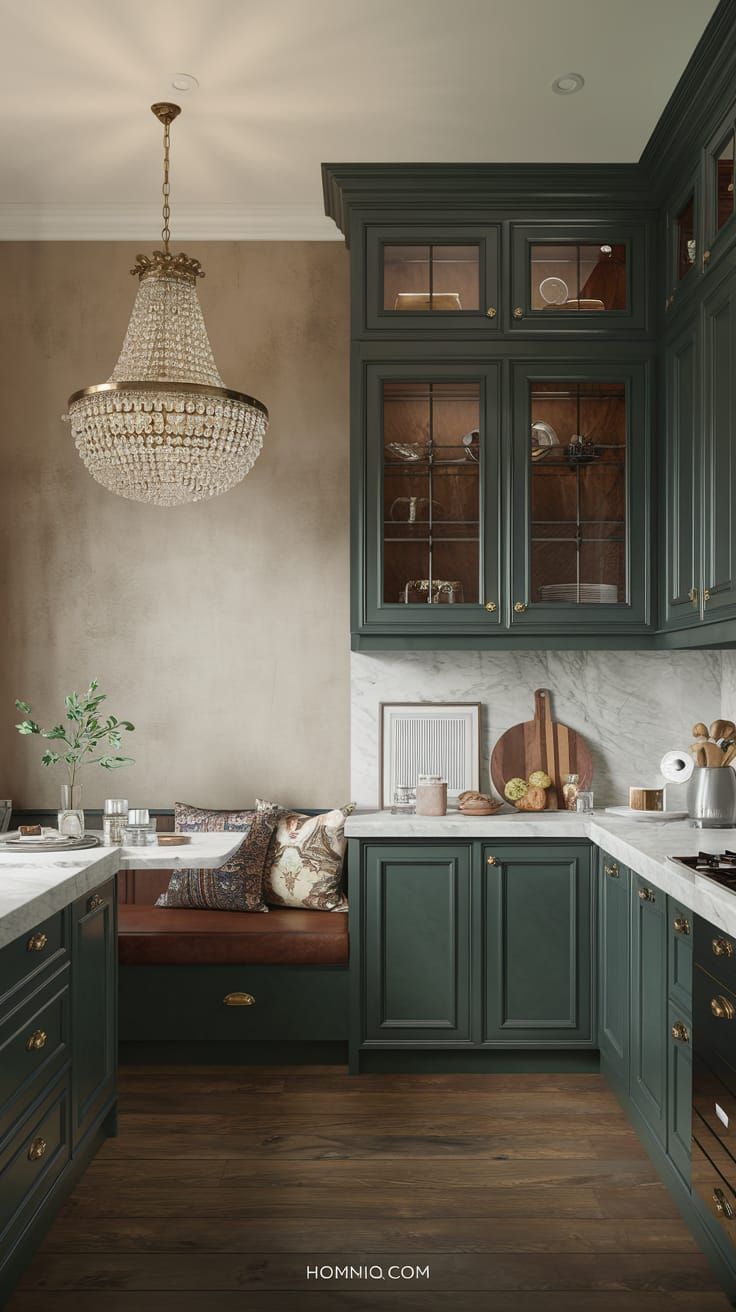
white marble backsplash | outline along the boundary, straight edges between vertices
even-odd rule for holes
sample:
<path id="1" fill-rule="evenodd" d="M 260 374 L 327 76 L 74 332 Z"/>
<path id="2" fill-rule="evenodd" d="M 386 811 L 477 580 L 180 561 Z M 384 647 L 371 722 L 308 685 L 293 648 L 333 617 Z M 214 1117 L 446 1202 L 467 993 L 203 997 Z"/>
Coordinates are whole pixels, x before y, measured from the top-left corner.
<path id="1" fill-rule="evenodd" d="M 466 701 L 482 703 L 482 789 L 489 788 L 488 761 L 493 744 L 510 725 L 533 718 L 535 688 L 551 689 L 554 717 L 583 734 L 593 753 L 595 805 L 627 804 L 629 784 L 654 786 L 663 784 L 657 765 L 666 750 L 689 747 L 693 723 L 701 719 L 708 723 L 722 714 L 736 714 L 736 653 L 716 651 L 680 652 L 454 652 L 351 654 L 351 796 L 360 806 L 375 807 L 378 803 L 379 704 L 384 701 Z M 667 785 L 667 806 L 684 809 L 685 785 Z"/>

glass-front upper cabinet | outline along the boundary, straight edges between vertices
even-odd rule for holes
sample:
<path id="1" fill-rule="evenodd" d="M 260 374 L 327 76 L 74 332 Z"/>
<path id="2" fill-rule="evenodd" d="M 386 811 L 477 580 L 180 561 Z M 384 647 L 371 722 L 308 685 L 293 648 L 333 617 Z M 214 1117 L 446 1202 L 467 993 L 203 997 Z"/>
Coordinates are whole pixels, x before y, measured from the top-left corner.
<path id="1" fill-rule="evenodd" d="M 584 225 L 514 225 L 512 232 L 512 297 L 511 328 L 537 332 L 549 331 L 588 334 L 625 328 L 627 332 L 644 327 L 644 235 L 637 227 L 626 224 L 616 227 L 610 224 Z"/>
<path id="2" fill-rule="evenodd" d="M 703 262 L 705 266 L 718 259 L 736 238 L 736 225 L 731 222 L 736 212 L 735 195 L 736 168 L 735 161 L 736 149 L 736 106 L 723 121 L 709 143 L 705 153 L 706 182 L 705 211 L 705 249 L 703 253 Z"/>
<path id="3" fill-rule="evenodd" d="M 698 274 L 702 269 L 704 261 L 702 238 L 702 172 L 699 165 L 694 176 L 668 206 L 668 245 L 667 256 L 668 278 L 668 292 L 664 309 L 669 310 L 687 301 L 698 283 Z"/>
<path id="4" fill-rule="evenodd" d="M 369 445 L 366 528 L 371 540 L 367 543 L 364 618 L 407 630 L 464 626 L 475 619 L 483 632 L 501 620 L 498 565 L 499 482 L 496 366 L 483 366 L 476 374 L 453 367 L 441 373 L 427 366 L 404 367 L 393 365 L 371 368 L 368 421 Z"/>
<path id="5" fill-rule="evenodd" d="M 533 370 L 518 365 L 515 375 L 515 425 L 512 568 L 513 575 L 512 624 L 530 627 L 543 623 L 545 629 L 580 625 L 583 614 L 592 631 L 646 623 L 647 538 L 647 463 L 644 440 L 645 406 L 643 380 L 638 366 L 622 371 L 609 366 L 589 366 L 577 373 L 561 373 L 552 365 Z"/>
<path id="6" fill-rule="evenodd" d="M 357 321 L 354 331 L 371 330 L 419 333 L 477 332 L 492 334 L 500 329 L 499 284 L 499 230 L 496 226 L 482 228 L 459 225 L 450 229 L 435 227 L 419 230 L 414 227 L 367 227 L 366 232 L 366 284 L 364 292 L 356 298 Z"/>

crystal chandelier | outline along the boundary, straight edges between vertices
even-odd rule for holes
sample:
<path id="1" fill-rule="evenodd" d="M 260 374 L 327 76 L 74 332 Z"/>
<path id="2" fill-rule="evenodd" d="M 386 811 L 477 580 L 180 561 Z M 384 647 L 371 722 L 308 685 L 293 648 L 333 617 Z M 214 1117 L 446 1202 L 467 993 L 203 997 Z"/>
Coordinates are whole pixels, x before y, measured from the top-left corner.
<path id="1" fill-rule="evenodd" d="M 269 416 L 261 402 L 225 387 L 216 367 L 196 290 L 196 279 L 204 275 L 198 260 L 170 252 L 169 160 L 171 123 L 181 111 L 177 104 L 159 103 L 150 107 L 164 127 L 163 211 L 162 248 L 150 256 L 138 255 L 131 273 L 139 276 L 139 287 L 120 356 L 109 380 L 71 394 L 67 416 L 78 452 L 92 477 L 107 489 L 129 499 L 161 505 L 174 505 L 198 501 L 227 491 L 247 475 L 261 450 Z"/>

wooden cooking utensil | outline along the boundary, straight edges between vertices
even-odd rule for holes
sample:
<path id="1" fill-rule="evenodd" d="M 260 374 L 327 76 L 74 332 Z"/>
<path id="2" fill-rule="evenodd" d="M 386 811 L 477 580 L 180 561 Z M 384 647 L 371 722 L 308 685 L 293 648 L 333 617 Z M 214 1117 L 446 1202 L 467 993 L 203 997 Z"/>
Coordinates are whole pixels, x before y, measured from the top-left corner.
<path id="1" fill-rule="evenodd" d="M 723 750 L 715 743 L 709 741 L 707 742 L 697 742 L 692 744 L 690 751 L 694 754 L 697 766 L 702 766 L 717 767 L 723 765 L 724 755 Z"/>
<path id="2" fill-rule="evenodd" d="M 709 736 L 709 731 L 707 726 L 702 722 L 698 722 L 693 727 L 692 732 L 693 738 L 702 738 L 707 739 Z"/>
<path id="3" fill-rule="evenodd" d="M 736 757 L 736 743 L 733 743 L 725 752 L 722 764 L 724 766 L 730 766 Z"/>
<path id="4" fill-rule="evenodd" d="M 549 690 L 535 690 L 535 718 L 511 727 L 500 737 L 491 754 L 490 767 L 491 781 L 501 797 L 505 796 L 504 788 L 510 778 L 520 777 L 527 781 L 532 771 L 545 770 L 552 778 L 552 785 L 547 791 L 547 809 L 557 809 L 565 806 L 562 787 L 568 774 L 577 773 L 579 777 L 579 790 L 590 788 L 593 775 L 593 763 L 589 748 L 582 736 L 552 718 L 551 694 Z"/>

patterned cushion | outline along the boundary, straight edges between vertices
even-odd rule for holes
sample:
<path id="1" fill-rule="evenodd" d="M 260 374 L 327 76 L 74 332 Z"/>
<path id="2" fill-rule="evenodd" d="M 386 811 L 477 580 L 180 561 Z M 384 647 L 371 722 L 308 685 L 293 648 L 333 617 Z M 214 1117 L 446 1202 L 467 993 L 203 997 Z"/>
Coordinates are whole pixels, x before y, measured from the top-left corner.
<path id="1" fill-rule="evenodd" d="M 316 910 L 347 911 L 347 900 L 343 889 L 342 874 L 346 842 L 344 834 L 344 820 L 354 809 L 354 803 L 324 814 L 312 816 L 291 812 L 281 812 L 271 840 L 264 877 L 264 899 L 273 905 Z"/>
<path id="2" fill-rule="evenodd" d="M 243 842 L 231 859 L 218 869 L 183 869 L 172 873 L 168 888 L 156 901 L 155 906 L 252 912 L 268 912 L 263 897 L 264 866 L 270 843 L 280 812 L 279 808 L 271 803 L 258 801 L 255 811 L 216 811 L 194 807 L 180 803 L 175 803 L 175 829 L 184 832 L 219 831 L 244 831 Z"/>

